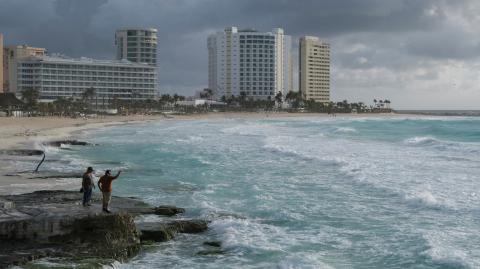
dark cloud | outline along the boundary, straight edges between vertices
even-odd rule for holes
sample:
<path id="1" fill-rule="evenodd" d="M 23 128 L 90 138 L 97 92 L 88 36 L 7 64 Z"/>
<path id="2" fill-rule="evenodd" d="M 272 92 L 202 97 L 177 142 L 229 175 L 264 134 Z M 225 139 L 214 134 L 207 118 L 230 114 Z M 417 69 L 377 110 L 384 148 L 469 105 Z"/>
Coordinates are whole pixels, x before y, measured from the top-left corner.
<path id="1" fill-rule="evenodd" d="M 407 88 L 429 87 L 428 81 L 439 83 L 442 78 L 437 66 L 447 63 L 441 61 L 464 61 L 471 64 L 480 54 L 480 38 L 474 29 L 479 22 L 477 14 L 480 10 L 478 3 L 473 0 L 308 0 L 134 0 L 0 0 L 0 32 L 4 32 L 6 44 L 27 44 L 48 48 L 50 52 L 57 52 L 76 57 L 82 56 L 106 59 L 114 57 L 114 33 L 117 28 L 132 26 L 158 28 L 159 87 L 163 90 L 191 94 L 207 85 L 207 62 L 206 35 L 230 26 L 251 27 L 265 32 L 279 26 L 294 37 L 294 57 L 296 53 L 298 37 L 306 34 L 319 36 L 328 40 L 332 45 L 332 57 L 334 76 L 332 96 L 341 99 L 359 94 L 368 99 L 382 90 L 386 96 L 408 91 Z M 399 94 L 399 103 L 403 102 Z"/>

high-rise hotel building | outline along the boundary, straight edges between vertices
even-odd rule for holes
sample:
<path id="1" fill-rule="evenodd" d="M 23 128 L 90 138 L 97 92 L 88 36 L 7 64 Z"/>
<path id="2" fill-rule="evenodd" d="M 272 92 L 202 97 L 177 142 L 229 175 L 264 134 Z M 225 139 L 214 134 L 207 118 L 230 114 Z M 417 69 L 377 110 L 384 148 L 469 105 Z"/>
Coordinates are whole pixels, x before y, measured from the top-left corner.
<path id="1" fill-rule="evenodd" d="M 4 92 L 4 71 L 4 60 L 3 51 L 4 53 L 3 44 L 3 36 L 0 32 L 0 93 Z"/>
<path id="2" fill-rule="evenodd" d="M 330 102 L 330 45 L 316 37 L 308 36 L 300 37 L 299 52 L 299 87 L 303 100 L 314 100 L 315 102 L 328 103 Z"/>
<path id="3" fill-rule="evenodd" d="M 125 59 L 137 63 L 145 63 L 156 66 L 157 62 L 157 29 L 151 28 L 124 28 L 116 31 L 115 38 L 115 44 L 117 49 L 116 56 L 117 60 Z"/>
<path id="4" fill-rule="evenodd" d="M 209 71 L 209 88 L 213 91 L 214 95 L 217 99 L 223 96 L 238 96 L 242 94 L 255 99 L 273 99 L 279 91 L 284 95 L 292 89 L 291 37 L 285 34 L 282 28 L 275 29 L 271 32 L 260 32 L 250 29 L 240 30 L 236 27 L 230 27 L 208 37 Z"/>

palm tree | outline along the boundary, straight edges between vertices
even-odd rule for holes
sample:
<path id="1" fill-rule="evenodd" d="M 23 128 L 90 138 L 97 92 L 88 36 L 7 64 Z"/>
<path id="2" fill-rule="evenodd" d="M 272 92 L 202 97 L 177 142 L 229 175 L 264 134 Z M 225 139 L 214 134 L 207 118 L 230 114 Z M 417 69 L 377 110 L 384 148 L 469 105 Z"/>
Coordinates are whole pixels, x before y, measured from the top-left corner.
<path id="1" fill-rule="evenodd" d="M 22 92 L 22 99 L 26 104 L 29 111 L 33 110 L 36 107 L 39 96 L 39 92 L 37 89 L 31 88 L 25 88 Z"/>
<path id="2" fill-rule="evenodd" d="M 201 93 L 200 91 L 200 98 L 209 99 L 213 96 L 213 91 L 210 89 L 209 88 L 205 88 Z"/>
<path id="3" fill-rule="evenodd" d="M 175 106 L 178 100 L 179 102 L 179 95 L 175 93 L 173 96 L 173 102 Z"/>
<path id="4" fill-rule="evenodd" d="M 291 103 L 292 107 L 294 108 L 298 108 L 302 99 L 301 93 L 299 92 L 289 91 L 285 97 L 285 100 Z"/>
<path id="5" fill-rule="evenodd" d="M 283 101 L 283 97 L 282 92 L 279 91 L 275 96 L 275 101 L 276 101 L 278 106 L 280 107 Z"/>
<path id="6" fill-rule="evenodd" d="M 95 89 L 92 87 L 88 88 L 82 93 L 82 99 L 85 105 L 87 105 L 91 107 L 91 102 L 93 98 L 96 94 Z M 87 103 L 87 101 L 91 101 Z"/>

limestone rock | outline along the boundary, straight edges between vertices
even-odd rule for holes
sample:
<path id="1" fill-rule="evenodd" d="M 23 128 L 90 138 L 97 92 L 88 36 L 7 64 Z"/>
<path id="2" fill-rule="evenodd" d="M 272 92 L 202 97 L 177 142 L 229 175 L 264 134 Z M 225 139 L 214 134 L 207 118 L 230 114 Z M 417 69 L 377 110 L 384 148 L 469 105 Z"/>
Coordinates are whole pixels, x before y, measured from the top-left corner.
<path id="1" fill-rule="evenodd" d="M 207 241 L 203 243 L 204 245 L 208 246 L 217 247 L 221 247 L 221 242 L 219 241 Z"/>
<path id="2" fill-rule="evenodd" d="M 43 257 L 62 257 L 87 258 L 91 257 L 115 259 L 121 261 L 133 256 L 141 249 L 140 237 L 134 221 L 135 216 L 145 214 L 164 214 L 169 216 L 183 212 L 184 209 L 171 206 L 153 207 L 142 201 L 134 198 L 112 197 L 112 214 L 103 213 L 101 209 L 101 198 L 98 192 L 93 195 L 91 208 L 81 206 L 82 193 L 75 191 L 52 190 L 54 191 L 39 191 L 25 194 L 0 196 L 0 240 L 0 268 L 23 263 Z M 164 236 L 165 240 L 171 239 L 178 232 L 198 232 L 206 229 L 206 225 L 199 222 L 178 221 L 173 223 L 167 223 Z"/>
<path id="3" fill-rule="evenodd" d="M 179 214 L 184 213 L 185 211 L 185 209 L 176 207 L 174 206 L 157 206 L 159 207 L 155 207 L 154 212 L 157 215 L 173 216 Z"/>
<path id="4" fill-rule="evenodd" d="M 25 149 L 13 149 L 11 150 L 0 150 L 0 154 L 7 155 L 27 156 L 34 156 L 43 155 L 44 153 L 45 152 L 41 150 Z"/>
<path id="5" fill-rule="evenodd" d="M 226 253 L 224 250 L 218 249 L 212 249 L 208 250 L 202 250 L 197 252 L 196 255 L 206 256 L 209 255 L 222 255 Z"/>
<path id="6" fill-rule="evenodd" d="M 207 221 L 203 220 L 177 220 L 164 223 L 141 223 L 137 225 L 140 231 L 141 235 L 140 237 L 142 241 L 152 241 L 161 242 L 170 240 L 174 238 L 177 233 L 199 233 L 204 232 L 208 229 L 208 225 Z"/>
<path id="7" fill-rule="evenodd" d="M 83 146 L 92 145 L 89 143 L 84 141 L 72 140 L 60 140 L 56 141 L 51 141 L 46 143 L 47 145 L 55 147 L 61 147 L 62 143 L 64 145 L 74 145 Z"/>

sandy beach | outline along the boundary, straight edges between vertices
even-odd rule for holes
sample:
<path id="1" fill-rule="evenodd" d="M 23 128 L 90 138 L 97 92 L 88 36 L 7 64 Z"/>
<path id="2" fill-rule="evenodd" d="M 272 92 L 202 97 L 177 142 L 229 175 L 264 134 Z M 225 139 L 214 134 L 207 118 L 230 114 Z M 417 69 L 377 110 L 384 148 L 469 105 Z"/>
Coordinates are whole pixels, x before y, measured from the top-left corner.
<path id="1" fill-rule="evenodd" d="M 276 113 L 264 113 L 248 112 L 234 113 L 229 112 L 225 113 L 216 113 L 185 115 L 173 115 L 169 116 L 157 115 L 108 116 L 88 119 L 78 118 L 43 117 L 5 118 L 7 117 L 0 118 L 0 150 L 7 149 L 37 149 L 42 142 L 63 139 L 73 139 L 79 133 L 85 130 L 101 128 L 118 125 L 139 123 L 151 121 L 168 120 L 191 120 L 214 119 L 249 118 L 267 119 L 272 118 L 301 117 L 332 118 L 332 116 L 327 114 L 307 113 L 288 113 L 284 112 Z M 0 195 L 5 194 L 15 194 L 44 189 L 74 189 L 80 184 L 74 184 L 71 179 L 48 179 L 48 182 L 43 179 L 31 179 L 33 174 L 29 173 L 23 174 L 11 174 L 0 159 Z M 417 115 L 395 114 L 337 114 L 336 119 L 356 117 L 373 117 L 371 118 L 386 117 L 390 118 L 401 117 L 417 117 Z"/>

